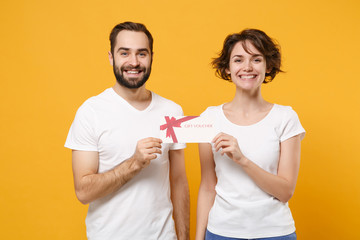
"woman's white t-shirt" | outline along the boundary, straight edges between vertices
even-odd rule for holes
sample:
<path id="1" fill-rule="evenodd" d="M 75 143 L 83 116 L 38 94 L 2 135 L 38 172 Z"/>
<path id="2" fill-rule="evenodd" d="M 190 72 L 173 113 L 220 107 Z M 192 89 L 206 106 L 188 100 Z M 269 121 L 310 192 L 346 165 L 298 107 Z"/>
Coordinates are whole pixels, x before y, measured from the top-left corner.
<path id="1" fill-rule="evenodd" d="M 222 236 L 240 238 L 252 238 L 280 236 L 290 234 L 295 231 L 295 227 L 293 218 L 287 203 L 283 203 L 265 192 L 257 186 L 253 180 L 244 172 L 240 165 L 234 163 L 225 153 L 223 156 L 213 148 L 214 161 L 216 166 L 215 169 L 217 178 L 216 193 L 214 204 L 209 213 L 207 229 L 211 232 Z M 277 174 L 280 151 L 280 143 L 294 136 L 301 134 L 301 140 L 304 136 L 305 131 L 303 128 L 296 113 L 291 107 L 274 104 L 271 110 L 264 119 L 252 125 L 246 126 L 239 126 L 229 121 L 223 113 L 222 105 L 214 107 L 210 107 L 201 115 L 210 118 L 214 120 L 216 129 L 220 132 L 226 133 L 235 137 L 243 154 L 253 162 L 265 170 L 273 174 Z"/>

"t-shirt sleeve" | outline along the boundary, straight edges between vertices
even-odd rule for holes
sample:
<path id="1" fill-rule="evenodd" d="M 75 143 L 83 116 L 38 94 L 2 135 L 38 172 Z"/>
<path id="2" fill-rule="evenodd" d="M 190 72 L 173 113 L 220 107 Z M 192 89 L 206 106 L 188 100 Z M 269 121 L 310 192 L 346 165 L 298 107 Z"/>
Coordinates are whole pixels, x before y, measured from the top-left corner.
<path id="1" fill-rule="evenodd" d="M 205 118 L 209 117 L 209 109 L 208 107 L 205 111 L 200 114 L 201 117 L 205 117 Z"/>
<path id="2" fill-rule="evenodd" d="M 96 118 L 95 113 L 91 107 L 85 103 L 78 109 L 75 118 L 71 126 L 65 143 L 65 147 L 75 150 L 90 151 L 98 151 L 95 129 L 96 125 Z"/>
<path id="3" fill-rule="evenodd" d="M 172 150 L 177 150 L 186 148 L 186 144 L 184 143 L 173 143 L 171 144 L 169 149 Z M 182 109 L 180 105 L 177 105 L 177 109 L 175 115 L 173 116 L 183 116 L 184 114 Z"/>
<path id="4" fill-rule="evenodd" d="M 305 131 L 301 124 L 297 114 L 291 107 L 286 111 L 282 124 L 282 133 L 280 137 L 280 142 L 282 142 L 292 137 L 300 134 L 301 140 L 303 139 L 305 135 Z"/>

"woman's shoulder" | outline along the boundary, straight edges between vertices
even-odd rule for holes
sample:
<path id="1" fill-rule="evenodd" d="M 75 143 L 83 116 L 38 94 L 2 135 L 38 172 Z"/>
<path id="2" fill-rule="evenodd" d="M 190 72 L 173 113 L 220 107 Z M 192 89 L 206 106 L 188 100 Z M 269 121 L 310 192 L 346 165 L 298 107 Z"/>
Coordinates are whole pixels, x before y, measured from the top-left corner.
<path id="1" fill-rule="evenodd" d="M 274 104 L 274 109 L 277 114 L 281 116 L 284 116 L 295 115 L 293 114 L 297 115 L 293 108 L 290 106 L 286 105 Z"/>
<path id="2" fill-rule="evenodd" d="M 201 116 L 211 116 L 219 114 L 222 108 L 223 104 L 216 106 L 210 106 L 206 108 L 206 110 L 201 113 Z"/>
<path id="3" fill-rule="evenodd" d="M 293 110 L 291 106 L 285 105 L 283 105 L 277 104 L 275 102 L 274 107 L 279 111 L 285 112 Z"/>
<path id="4" fill-rule="evenodd" d="M 300 122 L 300 120 L 297 114 L 293 109 L 291 106 L 275 105 L 277 110 L 276 118 L 279 125 L 278 131 L 280 131 L 280 142 L 284 141 L 289 138 L 298 134 L 301 134 L 301 139 L 305 138 L 304 137 L 305 130 L 302 126 Z"/>
<path id="5" fill-rule="evenodd" d="M 275 120 L 279 122 L 281 122 L 281 124 L 283 127 L 287 125 L 287 124 L 291 122 L 295 123 L 300 123 L 300 120 L 298 115 L 296 111 L 290 106 L 281 105 L 277 104 L 274 104 L 275 111 L 273 112 L 276 114 L 273 114 Z"/>

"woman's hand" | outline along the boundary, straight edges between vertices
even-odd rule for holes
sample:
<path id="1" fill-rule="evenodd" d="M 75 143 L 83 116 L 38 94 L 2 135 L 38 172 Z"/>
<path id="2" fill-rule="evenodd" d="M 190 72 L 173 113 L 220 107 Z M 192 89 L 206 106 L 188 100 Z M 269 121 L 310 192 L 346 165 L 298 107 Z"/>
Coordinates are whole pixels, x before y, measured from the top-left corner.
<path id="1" fill-rule="evenodd" d="M 220 150 L 220 148 L 222 148 L 221 153 L 221 155 L 226 154 L 230 158 L 236 163 L 240 164 L 246 159 L 242 152 L 241 151 L 237 141 L 237 139 L 230 135 L 224 133 L 220 133 L 215 136 L 215 137 L 212 142 L 214 143 L 214 145 L 216 152 Z"/>
<path id="2" fill-rule="evenodd" d="M 241 165 L 242 168 L 253 181 L 264 191 L 273 196 L 282 202 L 285 203 L 289 201 L 293 194 L 295 189 L 300 163 L 300 157 L 301 141 L 300 134 L 290 138 L 280 143 L 280 156 L 277 174 L 273 174 L 263 169 L 250 160 L 245 157 L 242 153 L 236 139 L 230 135 L 222 133 L 220 133 L 214 138 L 213 143 L 217 152 L 222 148 L 221 154 L 226 154 L 235 162 Z"/>

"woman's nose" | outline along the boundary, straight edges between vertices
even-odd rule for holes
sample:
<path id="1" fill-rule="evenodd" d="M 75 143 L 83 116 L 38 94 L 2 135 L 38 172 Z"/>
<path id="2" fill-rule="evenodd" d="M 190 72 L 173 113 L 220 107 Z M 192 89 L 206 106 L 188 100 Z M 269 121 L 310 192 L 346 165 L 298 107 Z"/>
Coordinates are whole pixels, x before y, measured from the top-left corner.
<path id="1" fill-rule="evenodd" d="M 246 71 L 252 71 L 252 63 L 249 61 L 248 61 L 244 63 L 244 67 L 243 70 Z"/>

